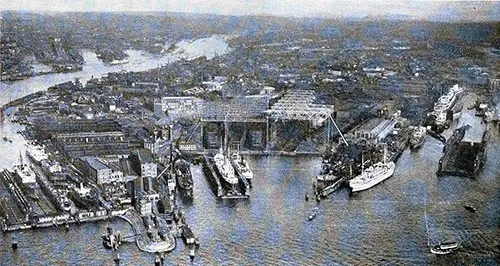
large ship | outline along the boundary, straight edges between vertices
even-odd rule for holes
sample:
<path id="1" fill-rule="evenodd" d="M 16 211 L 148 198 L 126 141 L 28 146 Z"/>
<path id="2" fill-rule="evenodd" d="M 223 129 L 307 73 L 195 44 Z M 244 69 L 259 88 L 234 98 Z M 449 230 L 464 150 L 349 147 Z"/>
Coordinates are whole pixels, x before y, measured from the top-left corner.
<path id="1" fill-rule="evenodd" d="M 233 167 L 228 157 L 224 152 L 222 148 L 221 148 L 219 152 L 214 157 L 214 161 L 216 170 L 226 183 L 227 182 L 230 186 L 235 187 L 238 183 L 238 179 L 235 175 L 235 172 Z"/>
<path id="2" fill-rule="evenodd" d="M 453 113 L 450 118 L 448 115 L 452 110 L 460 94 L 464 90 L 457 84 L 450 88 L 447 94 L 441 96 L 435 104 L 432 112 L 427 115 L 435 117 L 434 123 L 437 131 L 440 131 L 449 126 L 448 121 L 453 119 Z"/>
<path id="3" fill-rule="evenodd" d="M 48 156 L 47 153 L 45 153 L 44 147 L 39 145 L 30 144 L 26 144 L 27 147 L 26 152 L 26 153 L 35 163 L 40 164 L 44 160 L 48 160 Z"/>
<path id="4" fill-rule="evenodd" d="M 231 157 L 231 161 L 232 165 L 236 171 L 237 174 L 243 177 L 248 180 L 251 180 L 253 177 L 253 173 L 249 168 L 248 164 L 241 154 L 236 151 L 232 153 Z"/>
<path id="5" fill-rule="evenodd" d="M 14 165 L 14 170 L 17 175 L 20 179 L 22 184 L 31 184 L 36 183 L 36 177 L 35 173 L 28 165 L 24 164 L 22 159 L 22 155 L 20 153 L 20 162 L 18 165 Z"/>
<path id="6" fill-rule="evenodd" d="M 415 128 L 409 140 L 410 149 L 417 149 L 421 147 L 425 140 L 426 128 L 422 126 L 419 126 Z"/>
<path id="7" fill-rule="evenodd" d="M 349 185 L 353 192 L 365 190 L 370 188 L 376 185 L 385 180 L 393 175 L 395 168 L 395 163 L 391 161 L 387 163 L 386 160 L 386 151 L 384 147 L 384 157 L 383 162 L 379 162 L 371 166 L 367 169 L 363 169 L 362 165 L 362 173 L 349 181 Z"/>
<path id="8" fill-rule="evenodd" d="M 179 187 L 186 191 L 186 192 L 188 196 L 192 197 L 193 191 L 193 181 L 189 163 L 183 159 L 179 159 L 175 164 L 175 175 L 177 183 Z"/>

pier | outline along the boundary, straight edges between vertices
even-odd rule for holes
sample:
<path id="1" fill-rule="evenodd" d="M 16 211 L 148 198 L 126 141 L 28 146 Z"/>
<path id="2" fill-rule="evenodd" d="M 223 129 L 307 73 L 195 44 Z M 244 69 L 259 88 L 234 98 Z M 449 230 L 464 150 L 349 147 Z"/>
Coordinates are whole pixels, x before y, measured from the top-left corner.
<path id="1" fill-rule="evenodd" d="M 175 248 L 176 244 L 175 240 L 171 233 L 169 233 L 167 238 L 163 241 L 151 241 L 150 237 L 148 237 L 148 233 L 142 221 L 142 219 L 136 212 L 132 211 L 127 211 L 123 215 L 117 216 L 127 221 L 131 225 L 135 235 L 137 245 L 140 250 L 145 252 L 154 253 L 170 252 Z"/>

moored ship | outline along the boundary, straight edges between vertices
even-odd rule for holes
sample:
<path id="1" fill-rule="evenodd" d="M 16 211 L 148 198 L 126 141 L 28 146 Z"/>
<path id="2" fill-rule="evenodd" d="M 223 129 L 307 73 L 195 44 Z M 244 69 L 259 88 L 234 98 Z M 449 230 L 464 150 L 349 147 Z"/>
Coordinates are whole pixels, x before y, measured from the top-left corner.
<path id="1" fill-rule="evenodd" d="M 224 152 L 222 148 L 221 148 L 219 152 L 213 157 L 214 161 L 216 170 L 220 176 L 221 176 L 224 181 L 234 188 L 238 183 L 238 179 L 235 175 L 235 172 L 233 166 L 232 166 L 228 157 Z"/>
<path id="2" fill-rule="evenodd" d="M 186 192 L 188 196 L 192 197 L 193 191 L 193 181 L 189 163 L 183 159 L 179 159 L 175 164 L 175 175 L 177 183 L 179 186 L 181 188 Z"/>
<path id="3" fill-rule="evenodd" d="M 241 154 L 240 153 L 236 151 L 232 153 L 231 158 L 231 162 L 237 174 L 245 178 L 245 179 L 250 181 L 253 177 L 253 173 L 249 168 L 248 164 Z"/>
<path id="4" fill-rule="evenodd" d="M 34 171 L 27 165 L 23 163 L 22 157 L 20 153 L 20 162 L 18 165 L 14 165 L 14 170 L 17 175 L 20 179 L 23 184 L 31 184 L 36 183 L 36 175 Z"/>
<path id="5" fill-rule="evenodd" d="M 43 146 L 31 144 L 26 144 L 27 147 L 26 152 L 26 153 L 35 163 L 40 164 L 44 160 L 48 160 L 48 155 L 46 154 Z"/>
<path id="6" fill-rule="evenodd" d="M 464 90 L 457 84 L 450 88 L 447 94 L 441 96 L 434 105 L 433 111 L 427 115 L 434 118 L 434 126 L 436 131 L 439 132 L 449 127 L 450 120 L 452 120 L 454 115 L 454 111 L 452 110 L 459 97 L 459 94 Z"/>
<path id="7" fill-rule="evenodd" d="M 362 169 L 362 173 L 349 181 L 349 185 L 353 192 L 365 190 L 370 188 L 376 185 L 392 176 L 394 172 L 395 168 L 395 163 L 391 161 L 392 162 L 386 162 L 386 152 L 384 147 L 384 157 L 383 162 L 379 162 L 365 170 Z"/>

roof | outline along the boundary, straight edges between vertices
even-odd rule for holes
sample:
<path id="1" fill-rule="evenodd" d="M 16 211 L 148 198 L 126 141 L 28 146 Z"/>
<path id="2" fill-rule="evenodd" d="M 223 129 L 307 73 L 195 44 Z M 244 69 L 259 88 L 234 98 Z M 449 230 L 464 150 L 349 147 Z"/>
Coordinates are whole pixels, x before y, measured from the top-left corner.
<path id="1" fill-rule="evenodd" d="M 267 97 L 239 97 L 234 99 L 223 101 L 219 101 L 205 102 L 203 109 L 203 120 L 208 121 L 246 121 L 254 119 L 265 119 L 264 112 L 267 108 Z"/>
<path id="2" fill-rule="evenodd" d="M 140 176 L 134 171 L 129 159 L 127 158 L 121 158 L 119 163 L 121 167 L 121 171 L 123 172 L 124 176 Z"/>
<path id="3" fill-rule="evenodd" d="M 154 159 L 153 158 L 150 150 L 146 149 L 137 149 L 139 150 L 135 150 L 134 152 L 137 156 L 141 164 L 144 163 L 154 163 Z"/>
<path id="4" fill-rule="evenodd" d="M 110 168 L 99 159 L 101 158 L 95 157 L 86 156 L 80 158 L 85 161 L 88 165 L 90 167 L 98 171 L 101 170 L 106 170 Z"/>

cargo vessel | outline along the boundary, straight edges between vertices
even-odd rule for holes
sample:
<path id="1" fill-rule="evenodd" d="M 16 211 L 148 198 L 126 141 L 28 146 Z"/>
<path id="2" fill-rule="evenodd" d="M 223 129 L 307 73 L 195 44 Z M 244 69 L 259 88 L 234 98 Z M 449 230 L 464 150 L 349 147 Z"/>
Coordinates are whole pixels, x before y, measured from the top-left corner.
<path id="1" fill-rule="evenodd" d="M 189 197 L 192 197 L 193 193 L 193 183 L 192 174 L 190 168 L 190 164 L 186 161 L 182 159 L 181 159 L 176 162 L 175 163 L 175 175 L 177 183 L 182 190 L 184 190 Z"/>

